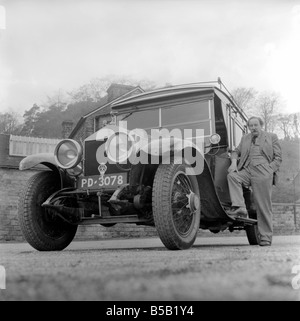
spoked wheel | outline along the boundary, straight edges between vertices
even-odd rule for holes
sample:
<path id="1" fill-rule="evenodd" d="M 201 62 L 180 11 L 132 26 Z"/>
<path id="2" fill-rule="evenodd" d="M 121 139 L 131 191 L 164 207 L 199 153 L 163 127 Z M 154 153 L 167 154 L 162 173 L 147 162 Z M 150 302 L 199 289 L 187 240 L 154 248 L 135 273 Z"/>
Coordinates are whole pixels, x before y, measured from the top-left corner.
<path id="1" fill-rule="evenodd" d="M 49 210 L 41 206 L 47 199 L 47 198 L 61 187 L 59 181 L 54 173 L 50 171 L 38 173 L 31 177 L 28 182 L 19 200 L 18 212 L 20 225 L 25 239 L 31 246 L 40 251 L 57 251 L 62 250 L 70 244 L 76 233 L 77 229 L 77 225 L 71 225 L 65 222 Z"/>
<path id="2" fill-rule="evenodd" d="M 152 199 L 153 215 L 155 225 L 161 240 L 166 247 L 171 250 L 187 249 L 192 246 L 196 238 L 200 222 L 200 195 L 197 180 L 195 175 L 186 175 L 186 165 L 172 163 L 167 165 L 163 164 L 159 165 L 154 179 Z"/>

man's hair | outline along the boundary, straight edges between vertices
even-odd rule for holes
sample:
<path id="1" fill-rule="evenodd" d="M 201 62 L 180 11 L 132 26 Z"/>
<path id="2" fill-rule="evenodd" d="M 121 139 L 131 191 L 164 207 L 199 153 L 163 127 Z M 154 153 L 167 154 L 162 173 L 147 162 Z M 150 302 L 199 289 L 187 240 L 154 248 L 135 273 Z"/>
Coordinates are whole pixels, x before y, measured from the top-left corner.
<path id="1" fill-rule="evenodd" d="M 250 121 L 253 119 L 257 119 L 262 127 L 264 124 L 263 120 L 261 120 L 263 119 L 257 116 L 253 116 L 249 118 L 247 122 L 247 126 L 249 126 Z"/>

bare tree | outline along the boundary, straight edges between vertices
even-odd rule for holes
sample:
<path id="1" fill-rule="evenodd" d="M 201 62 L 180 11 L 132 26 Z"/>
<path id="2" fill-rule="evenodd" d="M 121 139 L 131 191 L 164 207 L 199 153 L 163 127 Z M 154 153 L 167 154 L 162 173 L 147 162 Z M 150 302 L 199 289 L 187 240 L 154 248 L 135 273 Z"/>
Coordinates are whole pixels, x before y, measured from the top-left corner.
<path id="1" fill-rule="evenodd" d="M 21 134 L 25 136 L 31 136 L 34 130 L 35 124 L 38 118 L 41 111 L 39 106 L 37 104 L 33 104 L 33 105 L 29 110 L 25 110 L 23 117 L 24 119 L 24 124 L 22 129 Z"/>
<path id="2" fill-rule="evenodd" d="M 285 140 L 289 140 L 291 136 L 290 133 L 291 122 L 291 118 L 290 115 L 280 114 L 277 118 L 277 123 L 279 128 L 283 134 L 284 141 Z"/>
<path id="3" fill-rule="evenodd" d="M 277 118 L 277 123 L 279 128 L 282 133 L 285 140 L 290 140 L 295 139 L 296 141 L 299 137 L 299 114 L 295 113 L 291 114 L 279 114 Z"/>
<path id="4" fill-rule="evenodd" d="M 280 97 L 276 92 L 269 92 L 265 91 L 265 92 L 260 93 L 257 99 L 256 100 L 256 104 L 255 111 L 259 117 L 260 116 L 263 120 L 265 125 L 265 131 L 274 131 L 276 124 L 276 118 L 277 120 L 276 114 L 278 114 L 278 111 L 281 104 Z"/>
<path id="5" fill-rule="evenodd" d="M 67 93 L 70 95 L 73 102 L 80 102 L 89 101 L 98 102 L 106 93 L 106 91 L 110 84 L 110 81 L 104 78 L 93 78 L 87 83 L 72 91 Z"/>
<path id="6" fill-rule="evenodd" d="M 42 105 L 41 105 L 44 109 L 48 109 L 50 107 L 56 107 L 62 110 L 64 110 L 66 107 L 68 103 L 68 98 L 62 89 L 58 89 L 57 93 L 56 91 L 52 96 L 47 96 L 47 102 L 42 103 Z"/>
<path id="7" fill-rule="evenodd" d="M 70 95 L 73 102 L 80 102 L 87 101 L 98 102 L 101 98 L 107 94 L 107 90 L 112 83 L 116 83 L 125 85 L 138 86 L 142 87 L 143 89 L 148 90 L 152 89 L 156 87 L 154 82 L 145 79 L 141 80 L 136 80 L 129 77 L 119 77 L 110 75 L 105 77 L 99 78 L 95 78 L 91 79 L 88 83 L 83 85 L 76 89 L 67 93 Z"/>
<path id="8" fill-rule="evenodd" d="M 234 89 L 231 93 L 235 101 L 240 108 L 247 113 L 251 113 L 254 106 L 255 99 L 257 95 L 257 91 L 253 88 L 252 88 L 239 87 Z"/>
<path id="9" fill-rule="evenodd" d="M 20 128 L 20 124 L 18 120 L 19 115 L 14 112 L 7 112 L 5 113 L 0 113 L 0 133 L 9 134 L 16 134 L 19 132 Z"/>
<path id="10" fill-rule="evenodd" d="M 297 140 L 298 139 L 300 134 L 299 127 L 299 121 L 300 113 L 297 114 L 296 112 L 294 115 L 293 113 L 293 126 L 294 136 Z"/>

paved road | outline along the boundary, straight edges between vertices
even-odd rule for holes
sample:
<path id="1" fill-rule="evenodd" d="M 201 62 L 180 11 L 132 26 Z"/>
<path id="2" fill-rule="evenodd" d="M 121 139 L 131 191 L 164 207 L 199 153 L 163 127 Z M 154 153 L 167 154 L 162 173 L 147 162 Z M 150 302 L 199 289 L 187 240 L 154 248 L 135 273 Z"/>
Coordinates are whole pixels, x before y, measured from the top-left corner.
<path id="1" fill-rule="evenodd" d="M 206 300 L 300 300 L 300 289 L 294 289 L 292 285 L 300 286 L 300 279 L 292 272 L 293 266 L 300 265 L 300 236 L 275 236 L 272 247 L 249 246 L 246 237 L 199 237 L 191 249 L 183 251 L 168 251 L 157 238 L 110 240 L 91 242 L 74 242 L 62 252 L 37 252 L 26 243 L 12 244 L 0 244 L 0 264 L 6 268 L 6 290 L 0 290 L 0 300 L 111 300 L 115 301 L 132 300 L 168 300 L 172 301 L 183 300 L 199 301 Z"/>

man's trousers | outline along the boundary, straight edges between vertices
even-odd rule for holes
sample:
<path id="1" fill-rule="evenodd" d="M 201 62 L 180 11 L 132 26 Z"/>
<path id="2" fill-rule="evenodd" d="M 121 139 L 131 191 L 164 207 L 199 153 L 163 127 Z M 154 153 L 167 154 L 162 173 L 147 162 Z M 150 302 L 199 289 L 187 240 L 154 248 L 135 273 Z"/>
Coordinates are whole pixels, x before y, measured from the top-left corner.
<path id="1" fill-rule="evenodd" d="M 257 213 L 258 229 L 260 241 L 265 241 L 272 242 L 273 227 L 272 218 L 272 204 L 271 200 L 272 192 L 273 174 L 273 170 L 268 163 L 264 163 L 255 166 L 250 164 L 248 167 L 236 172 L 230 172 L 228 175 L 228 182 L 232 206 L 242 207 L 246 207 L 243 192 L 242 186 L 251 186 Z"/>

